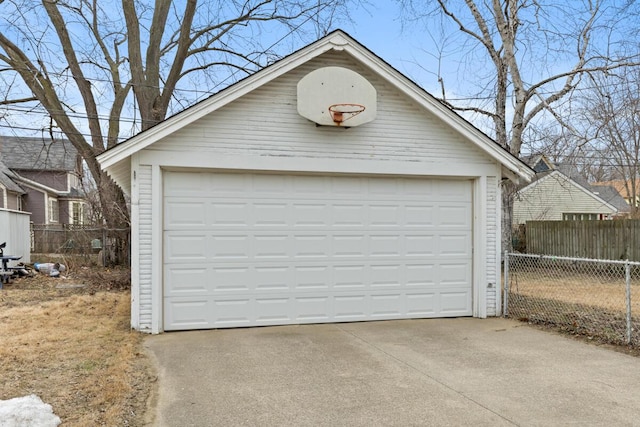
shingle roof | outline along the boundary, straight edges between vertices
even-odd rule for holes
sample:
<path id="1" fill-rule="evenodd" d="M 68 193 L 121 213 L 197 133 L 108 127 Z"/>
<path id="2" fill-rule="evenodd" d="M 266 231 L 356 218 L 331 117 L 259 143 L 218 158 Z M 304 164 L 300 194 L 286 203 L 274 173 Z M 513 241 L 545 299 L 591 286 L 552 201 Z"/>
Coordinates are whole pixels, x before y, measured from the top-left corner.
<path id="1" fill-rule="evenodd" d="M 61 139 L 53 140 L 46 138 L 20 137 L 0 136 L 0 153 L 6 166 L 11 169 L 16 170 L 44 170 L 75 171 L 76 169 L 78 155 L 77 151 L 68 140 Z"/>
<path id="2" fill-rule="evenodd" d="M 583 177 L 579 173 L 576 167 L 570 164 L 563 164 L 551 165 L 556 169 L 538 170 L 537 166 L 544 157 L 540 155 L 527 156 L 524 161 L 531 165 L 537 172 L 531 183 L 535 182 L 551 173 L 556 172 L 560 173 L 606 202 L 616 208 L 619 213 L 623 213 L 630 212 L 630 206 L 620 194 L 613 186 L 602 183 L 592 185 Z M 531 184 L 527 184 L 520 188 L 526 187 Z"/>
<path id="3" fill-rule="evenodd" d="M 620 194 L 613 186 L 599 185 L 590 185 L 589 189 L 600 197 L 604 200 L 617 208 L 619 212 L 631 212 L 631 207 Z"/>
<path id="4" fill-rule="evenodd" d="M 14 181 L 15 176 L 4 163 L 2 160 L 2 156 L 0 154 L 0 183 L 9 191 L 21 194 L 25 193 L 24 189 L 15 182 Z"/>

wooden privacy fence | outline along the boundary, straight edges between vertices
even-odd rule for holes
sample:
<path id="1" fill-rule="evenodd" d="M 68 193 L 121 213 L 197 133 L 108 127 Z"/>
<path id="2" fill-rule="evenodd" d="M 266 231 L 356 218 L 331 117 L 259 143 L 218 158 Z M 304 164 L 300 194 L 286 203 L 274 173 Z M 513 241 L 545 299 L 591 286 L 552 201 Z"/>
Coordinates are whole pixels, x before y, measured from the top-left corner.
<path id="1" fill-rule="evenodd" d="M 100 255 L 103 265 L 130 265 L 130 229 L 116 229 L 63 225 L 52 226 L 48 225 L 37 225 L 31 224 L 31 253 L 69 254 L 87 255 L 94 254 Z"/>
<path id="2" fill-rule="evenodd" d="M 527 221 L 526 226 L 526 252 L 530 254 L 538 254 L 596 259 L 640 261 L 640 220 L 614 220 L 612 221 Z"/>

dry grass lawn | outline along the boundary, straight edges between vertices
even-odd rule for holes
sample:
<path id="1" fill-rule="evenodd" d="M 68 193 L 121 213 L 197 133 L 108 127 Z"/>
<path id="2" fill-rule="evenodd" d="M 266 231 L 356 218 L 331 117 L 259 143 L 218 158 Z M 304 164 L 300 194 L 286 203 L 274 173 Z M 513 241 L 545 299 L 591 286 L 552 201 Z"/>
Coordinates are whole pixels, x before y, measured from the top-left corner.
<path id="1" fill-rule="evenodd" d="M 599 277 L 595 275 L 557 272 L 551 270 L 546 272 L 540 271 L 513 272 L 510 277 L 512 292 L 534 296 L 538 296 L 567 302 L 587 305 L 610 310 L 626 312 L 626 290 L 624 277 Z M 640 317 L 640 283 L 637 279 L 632 282 L 632 311 Z"/>
<path id="2" fill-rule="evenodd" d="M 130 330 L 130 309 L 128 285 L 128 270 L 111 271 L 94 267 L 90 269 L 71 270 L 67 278 L 56 279 L 42 276 L 18 279 L 0 291 L 0 399 L 4 400 L 34 393 L 41 397 L 43 401 L 52 405 L 54 413 L 60 417 L 64 426 L 135 426 L 145 424 L 146 403 L 153 383 L 153 373 L 151 365 L 142 348 L 142 336 Z"/>
<path id="3" fill-rule="evenodd" d="M 514 269 L 509 276 L 510 288 L 508 310 L 510 316 L 533 323 L 555 327 L 562 331 L 583 336 L 599 342 L 623 346 L 635 355 L 639 355 L 640 343 L 640 281 L 636 270 L 632 276 L 631 287 L 631 318 L 630 343 L 628 340 L 626 290 L 624 271 L 593 270 L 584 272 L 570 266 L 555 268 L 548 266 L 536 268 L 527 265 L 527 268 Z"/>

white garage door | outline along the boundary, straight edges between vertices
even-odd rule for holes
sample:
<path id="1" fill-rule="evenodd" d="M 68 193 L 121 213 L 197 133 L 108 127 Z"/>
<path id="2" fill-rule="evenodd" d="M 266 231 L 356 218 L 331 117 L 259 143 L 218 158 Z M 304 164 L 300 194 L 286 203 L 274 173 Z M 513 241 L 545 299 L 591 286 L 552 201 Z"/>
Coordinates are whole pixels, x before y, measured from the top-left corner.
<path id="1" fill-rule="evenodd" d="M 472 195 L 471 181 L 400 178 L 221 173 L 164 172 L 164 330 L 170 330 L 433 317 L 472 315 Z"/>

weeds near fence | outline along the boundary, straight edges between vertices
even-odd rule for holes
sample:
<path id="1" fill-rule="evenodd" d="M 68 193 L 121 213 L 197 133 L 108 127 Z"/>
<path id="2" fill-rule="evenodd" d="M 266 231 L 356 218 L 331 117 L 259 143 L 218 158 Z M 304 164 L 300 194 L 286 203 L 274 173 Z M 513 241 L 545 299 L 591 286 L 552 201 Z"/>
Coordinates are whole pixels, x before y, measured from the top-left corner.
<path id="1" fill-rule="evenodd" d="M 640 347 L 640 263 L 636 262 L 599 260 L 519 254 L 505 254 L 505 303 L 504 312 L 506 316 L 535 323 L 553 326 L 564 331 L 590 337 L 607 343 Z"/>
<path id="2" fill-rule="evenodd" d="M 107 266 L 118 265 L 130 265 L 130 229 L 113 229 L 90 226 L 77 226 L 65 224 L 66 225 L 31 225 L 31 253 L 56 254 L 72 257 L 85 257 L 85 263 L 95 258 L 99 264 Z"/>

